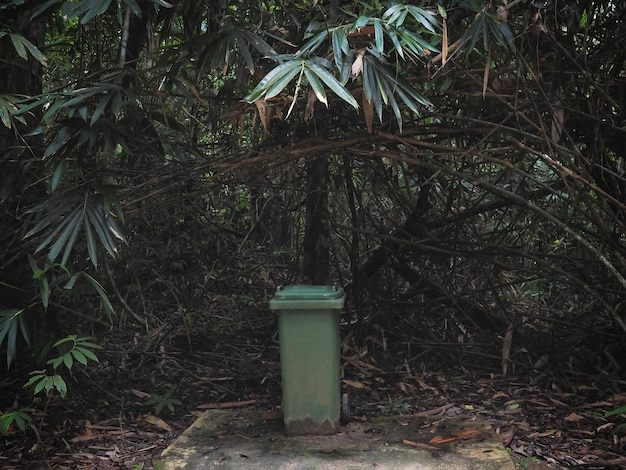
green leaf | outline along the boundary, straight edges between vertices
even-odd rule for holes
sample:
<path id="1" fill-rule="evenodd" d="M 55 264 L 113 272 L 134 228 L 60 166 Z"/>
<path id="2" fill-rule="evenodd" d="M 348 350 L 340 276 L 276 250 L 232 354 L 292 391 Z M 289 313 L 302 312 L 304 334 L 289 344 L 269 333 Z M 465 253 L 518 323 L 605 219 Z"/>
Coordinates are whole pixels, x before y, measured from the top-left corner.
<path id="1" fill-rule="evenodd" d="M 328 39 L 328 37 L 332 30 L 323 29 L 313 37 L 307 41 L 300 50 L 295 54 L 294 58 L 299 59 L 306 58 L 318 48 L 322 44 Z"/>
<path id="2" fill-rule="evenodd" d="M 58 7 L 58 0 L 47 0 L 47 1 L 41 4 L 37 10 L 33 13 L 31 17 L 31 21 L 36 19 L 41 16 L 45 15 L 49 10 L 54 9 L 56 10 Z"/>
<path id="3" fill-rule="evenodd" d="M 71 251 L 72 246 L 67 243 L 70 241 L 72 233 L 76 232 L 82 226 L 84 215 L 81 207 L 77 207 L 62 221 L 62 225 L 65 227 L 58 237 L 51 246 L 47 258 L 51 262 L 55 262 L 57 257 L 63 248 L 68 244 L 68 247 Z M 60 262 L 64 265 L 67 260 Z"/>
<path id="4" fill-rule="evenodd" d="M 106 216 L 103 211 L 101 201 L 89 201 L 86 208 L 86 217 L 85 222 L 86 224 L 90 223 L 98 236 L 100 242 L 112 257 L 116 257 L 117 248 L 111 233 L 108 228 L 106 222 Z"/>
<path id="5" fill-rule="evenodd" d="M 98 344 L 92 342 L 90 341 L 96 339 L 93 337 L 81 337 L 76 340 L 76 344 L 82 346 L 90 348 L 98 349 L 102 349 L 102 347 Z"/>
<path id="6" fill-rule="evenodd" d="M 6 358 L 7 360 L 7 368 L 9 368 L 13 361 L 16 353 L 17 329 L 18 322 L 16 317 L 17 313 L 13 314 L 9 311 L 2 324 L 2 328 L 0 331 L 0 344 L 2 344 L 6 338 L 7 346 Z"/>
<path id="7" fill-rule="evenodd" d="M 74 362 L 72 355 L 69 353 L 66 354 L 62 356 L 64 365 L 65 365 L 68 370 L 71 370 L 73 366 Z"/>
<path id="8" fill-rule="evenodd" d="M 67 290 L 73 289 L 77 281 L 80 276 L 80 272 L 78 272 L 73 274 L 72 274 L 70 278 L 64 286 L 64 289 L 69 289 Z"/>
<path id="9" fill-rule="evenodd" d="M 44 377 L 40 379 L 38 383 L 36 385 L 33 391 L 33 395 L 37 395 L 40 392 L 45 388 L 47 388 L 48 383 L 48 379 L 45 375 Z"/>
<path id="10" fill-rule="evenodd" d="M 235 29 L 232 34 L 242 56 L 245 64 L 251 74 L 254 74 L 255 68 L 254 60 L 251 53 L 249 48 L 243 36 Z"/>
<path id="11" fill-rule="evenodd" d="M 49 286 L 48 279 L 44 277 L 43 276 L 40 280 L 40 294 L 44 308 L 47 309 L 49 305 L 49 300 L 50 290 Z"/>
<path id="12" fill-rule="evenodd" d="M 62 398 L 66 397 L 67 391 L 67 387 L 66 383 L 63 378 L 59 375 L 55 375 L 51 377 L 53 378 L 52 379 L 54 386 L 59 393 Z"/>
<path id="13" fill-rule="evenodd" d="M 92 126 L 101 117 L 110 101 L 111 101 L 112 97 L 111 95 L 107 94 L 102 99 L 98 104 L 91 117 L 90 125 Z"/>
<path id="14" fill-rule="evenodd" d="M 255 88 L 245 99 L 248 103 L 252 103 L 262 97 L 267 91 L 271 87 L 281 80 L 285 81 L 285 77 L 290 77 L 285 85 L 299 73 L 301 66 L 301 61 L 292 60 L 284 63 L 278 66 L 271 71 L 259 82 Z"/>
<path id="15" fill-rule="evenodd" d="M 332 37 L 332 41 L 334 60 L 336 65 L 338 69 L 342 69 L 343 63 L 344 54 L 347 54 L 350 50 L 346 34 L 343 28 L 336 28 L 333 32 Z"/>
<path id="16" fill-rule="evenodd" d="M 60 356 L 48 360 L 47 363 L 52 366 L 55 371 L 63 362 L 64 356 Z"/>
<path id="17" fill-rule="evenodd" d="M 435 29 L 438 25 L 438 21 L 436 17 L 425 10 L 419 7 L 412 5 L 408 5 L 406 8 L 413 18 L 422 24 L 426 29 L 432 33 L 436 33 Z"/>
<path id="18" fill-rule="evenodd" d="M 98 293 L 100 297 L 106 312 L 109 317 L 112 318 L 115 316 L 115 312 L 105 292 L 103 287 L 92 277 L 83 271 L 83 275 L 94 288 Z M 84 350 L 83 352 L 87 355 Z"/>
<path id="19" fill-rule="evenodd" d="M 85 348 L 80 347 L 76 347 L 74 351 L 81 353 L 86 359 L 90 359 L 95 362 L 99 362 L 99 360 L 97 356 L 90 350 Z"/>
<path id="20" fill-rule="evenodd" d="M 328 107 L 328 103 L 326 93 L 324 88 L 321 82 L 314 73 L 313 73 L 307 68 L 305 68 L 304 71 L 306 77 L 318 100 L 323 103 Z"/>
<path id="21" fill-rule="evenodd" d="M 58 348 L 64 344 L 68 343 L 72 343 L 72 346 L 76 343 L 77 339 L 77 335 L 69 335 L 57 341 L 52 345 L 52 348 Z"/>
<path id="22" fill-rule="evenodd" d="M 361 29 L 365 26 L 370 22 L 370 18 L 367 16 L 363 16 L 363 15 L 358 17 L 356 21 L 354 23 L 354 29 L 357 30 Z"/>
<path id="23" fill-rule="evenodd" d="M 22 36 L 17 34 L 10 33 L 10 38 L 17 53 L 22 59 L 27 60 L 28 56 L 27 57 L 27 52 L 23 42 L 26 39 Z"/>
<path id="24" fill-rule="evenodd" d="M 31 377 L 23 387 L 23 388 L 27 388 L 42 380 L 42 378 L 46 378 L 45 371 L 43 370 L 38 370 L 30 372 L 31 376 Z"/>
<path id="25" fill-rule="evenodd" d="M 25 316 L 20 314 L 19 316 L 18 314 L 18 320 L 22 337 L 29 347 L 31 345 L 30 334 L 28 324 Z"/>
<path id="26" fill-rule="evenodd" d="M 48 158 L 56 153 L 65 145 L 70 141 L 70 139 L 76 135 L 76 131 L 74 128 L 67 126 L 63 126 L 59 131 L 53 140 L 48 146 L 45 151 L 43 157 L 44 159 Z"/>
<path id="27" fill-rule="evenodd" d="M 69 261 L 69 256 L 74 246 L 79 232 L 84 223 L 84 213 L 81 209 L 78 214 L 75 218 L 74 225 L 72 232 L 66 242 L 64 252 L 60 264 L 63 266 L 67 265 L 68 259 Z"/>
<path id="28" fill-rule="evenodd" d="M 398 36 L 395 30 L 388 30 L 388 35 L 392 42 L 396 51 L 400 57 L 404 59 L 404 51 L 401 44 L 400 43 Z"/>
<path id="29" fill-rule="evenodd" d="M 45 56 L 44 55 L 37 47 L 28 40 L 26 38 L 22 38 L 22 42 L 23 44 L 33 57 L 36 60 L 44 66 L 46 66 L 47 65 Z"/>
<path id="30" fill-rule="evenodd" d="M 141 9 L 137 3 L 136 0 L 123 0 L 124 2 L 131 10 L 136 16 L 141 17 L 142 13 Z"/>
<path id="31" fill-rule="evenodd" d="M 62 99 L 58 99 L 58 100 L 53 102 L 49 107 L 44 114 L 42 118 L 42 122 L 46 122 L 51 120 L 58 111 L 65 106 L 66 101 Z M 44 131 L 46 130 L 46 127 L 40 125 L 40 129 Z"/>
<path id="32" fill-rule="evenodd" d="M 384 53 L 384 34 L 382 25 L 380 21 L 375 21 L 374 23 L 375 37 L 375 46 L 377 50 L 381 53 Z"/>
<path id="33" fill-rule="evenodd" d="M 87 244 L 88 253 L 92 263 L 96 269 L 98 266 L 98 252 L 96 244 L 91 225 L 90 223 L 85 223 L 85 232 Z"/>
<path id="34" fill-rule="evenodd" d="M 72 107 L 76 105 L 84 103 L 92 97 L 98 94 L 104 92 L 103 87 L 97 86 L 92 87 L 76 89 L 66 93 L 66 96 L 71 97 L 70 99 L 64 102 L 62 107 Z M 86 120 L 86 118 L 83 119 Z"/>
<path id="35" fill-rule="evenodd" d="M 86 366 L 87 364 L 87 359 L 85 355 L 78 349 L 80 348 L 76 348 L 71 351 L 71 353 L 76 361 L 81 364 Z"/>
<path id="36" fill-rule="evenodd" d="M 625 405 L 616 409 L 605 413 L 605 416 L 613 416 L 626 413 L 626 405 Z"/>
<path id="37" fill-rule="evenodd" d="M 267 90 L 265 95 L 265 99 L 269 99 L 277 95 L 282 92 L 285 87 L 292 81 L 295 76 L 302 73 L 302 64 L 299 60 L 298 66 L 294 68 L 277 79 Z"/>
<path id="38" fill-rule="evenodd" d="M 58 187 L 66 169 L 67 163 L 66 159 L 62 159 L 58 164 L 53 173 L 50 183 L 50 187 L 51 193 L 54 193 Z"/>
<path id="39" fill-rule="evenodd" d="M 359 106 L 357 102 L 350 92 L 327 70 L 319 65 L 309 61 L 308 65 L 311 71 L 315 73 L 337 96 L 358 110 Z"/>
<path id="40" fill-rule="evenodd" d="M 83 0 L 80 4 L 82 7 L 80 13 L 77 13 L 76 16 L 83 16 L 80 21 L 83 25 L 87 23 L 96 16 L 97 16 L 105 12 L 108 8 L 112 0 Z"/>
<path id="41" fill-rule="evenodd" d="M 273 57 L 277 55 L 277 53 L 272 46 L 271 46 L 264 40 L 258 35 L 244 27 L 240 28 L 240 32 L 241 36 L 247 40 L 249 44 L 253 46 L 255 49 L 266 57 Z"/>

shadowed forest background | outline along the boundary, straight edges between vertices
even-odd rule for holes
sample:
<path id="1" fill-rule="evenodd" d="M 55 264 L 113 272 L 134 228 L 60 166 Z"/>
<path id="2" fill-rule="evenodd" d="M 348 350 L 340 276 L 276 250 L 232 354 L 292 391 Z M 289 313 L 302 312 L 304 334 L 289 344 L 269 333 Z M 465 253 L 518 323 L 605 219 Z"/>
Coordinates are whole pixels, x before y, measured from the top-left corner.
<path id="1" fill-rule="evenodd" d="M 205 404 L 246 400 L 272 407 L 280 404 L 276 321 L 266 306 L 278 286 L 301 282 L 344 286 L 348 299 L 342 317 L 343 386 L 353 397 L 355 412 L 399 412 L 418 408 L 425 395 L 449 396 L 488 389 L 483 379 L 512 383 L 531 393 L 556 393 L 584 403 L 604 403 L 589 416 L 559 422 L 585 429 L 602 442 L 605 453 L 569 449 L 579 462 L 543 453 L 513 432 L 504 442 L 525 458 L 542 457 L 549 463 L 572 464 L 622 455 L 625 437 L 626 297 L 626 124 L 625 5 L 607 0 L 561 2 L 452 0 L 404 2 L 317 0 L 288 1 L 3 0 L 0 5 L 0 342 L 2 354 L 0 425 L 7 456 L 22 452 L 34 461 L 53 457 L 56 437 L 107 417 L 136 422 L 138 415 L 155 417 Z M 447 377 L 466 377 L 458 387 L 444 387 Z M 125 463 L 108 456 L 111 468 Z"/>

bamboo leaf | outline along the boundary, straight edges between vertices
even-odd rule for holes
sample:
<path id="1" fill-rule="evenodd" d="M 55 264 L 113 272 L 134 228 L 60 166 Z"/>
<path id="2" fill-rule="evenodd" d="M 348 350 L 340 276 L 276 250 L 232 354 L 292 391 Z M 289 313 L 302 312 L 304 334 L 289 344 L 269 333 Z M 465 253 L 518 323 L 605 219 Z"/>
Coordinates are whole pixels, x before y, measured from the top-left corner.
<path id="1" fill-rule="evenodd" d="M 46 64 L 46 58 L 42 52 L 31 42 L 27 38 L 22 38 L 22 42 L 23 44 L 33 57 L 36 60 L 44 66 L 48 65 Z"/>
<path id="2" fill-rule="evenodd" d="M 90 223 L 97 235 L 100 242 L 111 256 L 116 257 L 116 246 L 111 234 L 106 225 L 105 216 L 101 206 L 97 203 L 89 202 L 87 205 L 86 217 L 85 224 Z"/>
<path id="3" fill-rule="evenodd" d="M 312 72 L 313 72 L 339 97 L 358 110 L 359 106 L 355 98 L 330 72 L 319 65 L 310 61 L 308 65 Z"/>
<path id="4" fill-rule="evenodd" d="M 65 145 L 76 135 L 76 131 L 72 128 L 68 126 L 63 126 L 59 131 L 53 140 L 48 146 L 45 151 L 43 157 L 44 159 L 48 158 L 56 153 Z"/>
<path id="5" fill-rule="evenodd" d="M 287 83 L 300 71 L 301 61 L 292 60 L 279 65 L 271 71 L 259 82 L 255 88 L 245 99 L 248 103 L 252 103 L 259 99 L 266 94 L 267 90 L 277 82 L 289 75 L 292 77 L 287 82 Z"/>
<path id="6" fill-rule="evenodd" d="M 63 226 L 65 227 L 56 240 L 55 240 L 50 249 L 47 257 L 50 262 L 55 262 L 58 255 L 65 246 L 73 231 L 80 227 L 82 220 L 81 208 L 79 207 L 73 210 L 62 222 Z"/>
<path id="7" fill-rule="evenodd" d="M 423 25 L 427 30 L 433 33 L 436 33 L 435 28 L 438 24 L 436 17 L 425 10 L 419 7 L 412 5 L 406 6 L 407 10 L 413 18 Z"/>
<path id="8" fill-rule="evenodd" d="M 92 115 L 90 123 L 91 127 L 101 117 L 112 98 L 111 94 L 105 94 L 101 100 L 98 104 Z"/>
<path id="9" fill-rule="evenodd" d="M 80 229 L 84 224 L 84 214 L 81 210 L 76 217 L 76 222 L 74 228 L 69 237 L 67 241 L 63 255 L 60 263 L 62 266 L 66 266 L 69 259 L 69 256 L 75 244 Z"/>
<path id="10" fill-rule="evenodd" d="M 388 30 L 387 33 L 393 44 L 396 51 L 400 57 L 404 59 L 404 52 L 401 44 L 398 38 L 397 32 L 394 30 Z"/>
<path id="11" fill-rule="evenodd" d="M 67 162 L 66 159 L 62 159 L 57 166 L 54 171 L 51 179 L 50 186 L 51 193 L 55 192 L 65 172 Z"/>
<path id="12" fill-rule="evenodd" d="M 271 46 L 262 38 L 258 35 L 250 31 L 246 28 L 241 28 L 240 33 L 256 50 L 262 54 L 267 57 L 273 57 L 277 55 L 276 50 Z"/>
<path id="13" fill-rule="evenodd" d="M 375 21 L 374 23 L 375 39 L 375 46 L 377 50 L 381 53 L 384 53 L 384 33 L 382 25 L 380 21 Z"/>
<path id="14" fill-rule="evenodd" d="M 47 310 L 49 303 L 49 299 L 50 291 L 49 284 L 47 278 L 43 277 L 40 280 L 40 295 L 42 300 L 42 304 L 46 310 Z"/>
<path id="15" fill-rule="evenodd" d="M 301 50 L 296 53 L 294 57 L 299 59 L 307 56 L 316 50 L 323 43 L 327 40 L 328 36 L 331 31 L 323 29 L 309 40 L 301 49 Z"/>
<path id="16" fill-rule="evenodd" d="M 13 44 L 14 48 L 17 53 L 22 59 L 27 60 L 28 58 L 27 52 L 23 42 L 26 39 L 22 36 L 17 34 L 10 33 L 10 38 Z"/>
<path id="17" fill-rule="evenodd" d="M 94 236 L 91 226 L 91 224 L 86 222 L 85 225 L 85 231 L 87 246 L 88 253 L 92 263 L 96 269 L 98 266 L 98 254 Z"/>
<path id="18" fill-rule="evenodd" d="M 302 74 L 302 63 L 296 65 L 299 65 L 286 73 L 272 84 L 272 86 L 268 88 L 265 94 L 265 100 L 269 99 L 277 95 L 282 92 L 293 79 L 297 75 Z"/>
<path id="19" fill-rule="evenodd" d="M 136 0 L 123 0 L 124 2 L 131 10 L 136 16 L 141 17 L 142 13 L 141 9 L 137 3 Z"/>
<path id="20" fill-rule="evenodd" d="M 306 77 L 318 100 L 323 103 L 328 107 L 328 103 L 326 93 L 324 88 L 321 82 L 313 72 L 309 69 L 305 67 L 304 72 Z"/>
<path id="21" fill-rule="evenodd" d="M 88 282 L 92 285 L 99 295 L 109 318 L 113 318 L 115 316 L 115 312 L 112 305 L 109 300 L 104 289 L 94 278 L 87 274 L 88 273 L 83 272 L 83 276 L 87 278 Z M 85 350 L 81 351 L 88 357 L 90 357 Z M 97 361 L 97 357 L 95 360 Z"/>
<path id="22" fill-rule="evenodd" d="M 253 75 L 255 71 L 255 66 L 253 58 L 249 48 L 243 36 L 239 34 L 237 30 L 234 30 L 233 33 L 234 39 L 237 45 L 247 67 L 251 75 Z"/>
<path id="23" fill-rule="evenodd" d="M 334 60 L 337 67 L 340 71 L 343 68 L 344 56 L 350 50 L 348 42 L 347 37 L 343 28 L 336 28 L 333 32 L 332 37 L 332 41 Z"/>

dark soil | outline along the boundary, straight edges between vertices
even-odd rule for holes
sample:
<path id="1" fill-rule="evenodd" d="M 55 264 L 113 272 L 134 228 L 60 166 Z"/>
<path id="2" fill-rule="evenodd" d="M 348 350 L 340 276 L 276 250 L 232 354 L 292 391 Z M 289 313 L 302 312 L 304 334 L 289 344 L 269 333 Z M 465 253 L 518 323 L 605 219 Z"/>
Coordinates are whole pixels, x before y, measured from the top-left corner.
<path id="1" fill-rule="evenodd" d="M 75 363 L 71 374 L 63 373 L 69 389 L 64 399 L 53 392 L 48 399 L 23 387 L 31 370 L 43 367 L 31 364 L 11 371 L 0 383 L 0 412 L 31 408 L 32 423 L 22 431 L 14 425 L 0 440 L 0 469 L 157 469 L 161 453 L 205 408 L 248 406 L 272 415 L 279 411 L 281 393 L 277 321 L 266 305 L 279 283 L 288 283 L 288 279 L 273 280 L 261 270 L 246 269 L 254 262 L 247 262 L 223 271 L 219 279 L 196 272 L 197 280 L 172 275 L 160 284 L 143 283 L 137 304 L 154 313 L 145 322 L 156 326 L 142 327 L 120 309 L 115 327 L 104 327 L 105 317 L 99 322 L 81 317 L 73 326 L 80 336 L 94 336 L 103 349 L 95 351 L 100 361 L 83 366 Z M 348 313 L 342 314 L 342 392 L 348 393 L 353 419 L 384 414 L 434 416 L 443 413 L 477 412 L 491 420 L 494 430 L 522 468 L 605 468 L 626 466 L 626 413 L 608 415 L 626 404 L 625 347 L 616 333 L 563 322 L 552 322 L 524 305 L 517 305 L 513 337 L 480 328 L 450 306 L 422 310 L 405 302 L 382 302 L 359 322 Z M 511 341 L 506 361 L 507 376 L 503 376 L 503 345 Z M 120 274 L 117 285 L 121 289 L 128 286 Z M 203 287 L 184 292 L 184 285 Z M 177 291 L 177 304 L 167 293 Z M 192 299 L 182 309 L 180 298 Z"/>

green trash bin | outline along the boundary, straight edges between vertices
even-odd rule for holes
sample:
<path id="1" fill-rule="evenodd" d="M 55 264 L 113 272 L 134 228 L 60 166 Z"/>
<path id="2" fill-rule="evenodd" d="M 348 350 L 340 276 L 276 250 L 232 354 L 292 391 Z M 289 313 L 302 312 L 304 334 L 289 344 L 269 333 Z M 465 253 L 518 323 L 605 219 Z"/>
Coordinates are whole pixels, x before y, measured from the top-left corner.
<path id="1" fill-rule="evenodd" d="M 345 297 L 343 288 L 315 285 L 292 285 L 278 288 L 274 298 L 269 301 L 269 309 L 278 311 L 282 390 L 282 403 L 285 432 L 289 434 L 314 435 L 327 435 L 336 433 L 339 429 L 340 417 L 340 352 L 339 313 L 344 304 Z"/>

